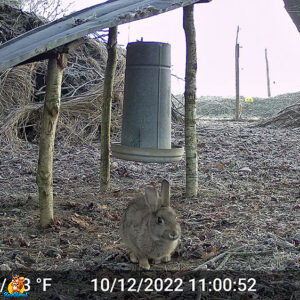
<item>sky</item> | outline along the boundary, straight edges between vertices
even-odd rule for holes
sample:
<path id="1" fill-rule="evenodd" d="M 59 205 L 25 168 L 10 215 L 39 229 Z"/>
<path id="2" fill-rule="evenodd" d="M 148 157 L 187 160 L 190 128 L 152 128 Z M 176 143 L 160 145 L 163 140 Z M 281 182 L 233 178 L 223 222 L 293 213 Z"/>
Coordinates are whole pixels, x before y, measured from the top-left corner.
<path id="1" fill-rule="evenodd" d="M 235 57 L 234 52 L 237 26 L 240 27 L 239 35 L 240 53 L 240 95 L 247 97 L 267 97 L 267 89 L 265 53 L 267 47 L 270 73 L 271 91 L 272 96 L 285 93 L 300 91 L 300 35 L 290 17 L 284 8 L 283 0 L 213 0 L 209 3 L 195 5 L 195 11 L 194 16 L 196 32 L 198 69 L 197 74 L 197 96 L 221 96 L 226 97 L 235 95 Z M 182 9 L 177 9 L 170 12 L 119 26 L 118 43 L 124 47 L 130 42 L 134 42 L 143 38 L 143 41 L 166 42 L 171 44 L 172 74 L 184 79 L 185 73 L 185 36 L 182 24 Z M 184 93 L 184 82 L 172 75 L 172 93 L 177 94 Z M 76 1 L 72 7 L 72 11 L 106 1 L 85 0 L 84 2 Z"/>

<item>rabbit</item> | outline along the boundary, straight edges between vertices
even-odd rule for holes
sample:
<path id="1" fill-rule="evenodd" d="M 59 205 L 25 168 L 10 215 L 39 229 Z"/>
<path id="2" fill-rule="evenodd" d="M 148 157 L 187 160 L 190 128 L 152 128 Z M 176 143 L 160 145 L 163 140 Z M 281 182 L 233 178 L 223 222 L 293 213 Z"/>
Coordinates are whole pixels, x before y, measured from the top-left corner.
<path id="1" fill-rule="evenodd" d="M 139 266 L 149 271 L 150 267 L 148 259 L 153 259 L 157 263 L 171 261 L 171 254 L 177 246 L 181 235 L 181 230 L 180 225 L 177 221 L 175 212 L 170 206 L 170 186 L 168 180 L 163 180 L 161 186 L 161 198 L 153 186 L 145 187 L 145 195 L 140 195 L 131 202 L 127 208 L 124 214 L 121 222 L 120 231 L 121 236 L 125 244 L 130 251 L 130 258 L 131 262 L 135 263 L 139 262 Z"/>

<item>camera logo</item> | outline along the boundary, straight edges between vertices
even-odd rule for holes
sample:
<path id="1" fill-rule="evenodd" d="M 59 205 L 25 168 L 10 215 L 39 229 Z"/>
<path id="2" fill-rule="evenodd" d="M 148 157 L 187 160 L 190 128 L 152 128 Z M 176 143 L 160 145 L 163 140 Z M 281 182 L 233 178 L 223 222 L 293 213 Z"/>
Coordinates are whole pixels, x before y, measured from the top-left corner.
<path id="1" fill-rule="evenodd" d="M 21 277 L 17 274 L 13 274 L 12 276 L 12 280 L 8 286 L 8 292 L 6 292 L 4 293 L 4 297 L 26 297 L 28 296 L 26 292 L 24 295 L 24 288 L 25 290 L 24 283 L 25 277 Z"/>

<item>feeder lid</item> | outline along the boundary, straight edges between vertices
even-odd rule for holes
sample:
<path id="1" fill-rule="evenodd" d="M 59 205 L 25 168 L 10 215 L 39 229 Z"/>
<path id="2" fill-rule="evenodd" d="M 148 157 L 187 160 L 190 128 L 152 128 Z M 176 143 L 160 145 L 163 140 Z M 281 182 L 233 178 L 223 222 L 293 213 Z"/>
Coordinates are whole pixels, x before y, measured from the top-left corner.
<path id="1" fill-rule="evenodd" d="M 137 161 L 143 162 L 164 163 L 171 162 L 180 161 L 183 155 L 184 151 L 184 147 L 176 146 L 172 145 L 172 149 L 161 149 L 141 148 L 131 147 L 122 145 L 119 143 L 112 143 L 111 148 L 113 156 L 124 160 Z"/>

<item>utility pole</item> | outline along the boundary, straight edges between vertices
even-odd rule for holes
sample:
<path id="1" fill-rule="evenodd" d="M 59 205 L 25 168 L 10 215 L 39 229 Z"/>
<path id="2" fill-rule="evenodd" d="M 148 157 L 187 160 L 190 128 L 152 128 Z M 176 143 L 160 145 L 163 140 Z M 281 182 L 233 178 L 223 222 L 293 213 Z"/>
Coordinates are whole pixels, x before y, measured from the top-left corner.
<path id="1" fill-rule="evenodd" d="M 236 88 L 236 102 L 235 115 L 235 119 L 238 120 L 240 119 L 240 100 L 239 81 L 239 49 L 240 47 L 238 42 L 239 26 L 237 28 L 236 38 L 235 49 L 235 70 Z"/>
<path id="2" fill-rule="evenodd" d="M 268 97 L 271 97 L 270 82 L 269 70 L 269 66 L 267 52 L 267 48 L 265 48 L 265 53 L 266 67 L 267 83 L 267 89 Z"/>

